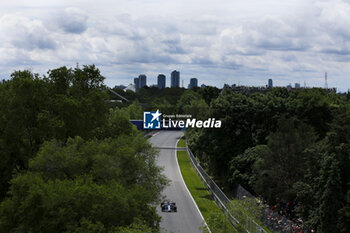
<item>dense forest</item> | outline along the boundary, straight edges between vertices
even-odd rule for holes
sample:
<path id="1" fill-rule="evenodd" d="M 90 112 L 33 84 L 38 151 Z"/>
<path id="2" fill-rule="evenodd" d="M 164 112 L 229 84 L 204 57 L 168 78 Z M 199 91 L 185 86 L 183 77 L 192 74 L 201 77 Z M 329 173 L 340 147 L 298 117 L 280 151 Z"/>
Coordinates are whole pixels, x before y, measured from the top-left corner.
<path id="1" fill-rule="evenodd" d="M 222 120 L 222 129 L 196 129 L 188 132 L 190 146 L 203 165 L 221 186 L 229 193 L 239 184 L 257 196 L 261 197 L 278 210 L 283 210 L 289 218 L 300 218 L 309 226 L 313 228 L 318 232 L 350 232 L 350 108 L 349 95 L 341 96 L 319 88 L 307 89 L 298 89 L 289 91 L 285 88 L 273 88 L 266 93 L 252 93 L 243 95 L 228 89 L 221 92 L 219 96 L 210 102 L 206 117 L 212 117 Z"/>
<path id="2" fill-rule="evenodd" d="M 155 163 L 156 152 L 144 137 L 129 121 L 131 114 L 142 114 L 140 105 L 133 104 L 122 109 L 109 107 L 109 96 L 103 83 L 104 78 L 96 67 L 92 65 L 83 67 L 69 68 L 63 67 L 49 71 L 47 75 L 42 77 L 29 71 L 15 71 L 9 80 L 3 80 L 0 85 L 0 232 L 140 232 L 158 232 L 160 219 L 156 212 L 155 204 L 159 201 L 161 191 L 168 182 Z"/>
<path id="3" fill-rule="evenodd" d="M 209 87 L 192 89 L 144 87 L 136 93 L 115 88 L 113 90 L 129 100 L 120 102 L 108 101 L 117 98 L 103 83 L 104 78 L 94 65 L 72 68 L 61 67 L 50 71 L 43 77 L 29 71 L 15 71 L 9 80 L 1 81 L 0 87 L 0 232 L 158 232 L 160 218 L 156 213 L 155 205 L 159 200 L 161 192 L 168 182 L 155 163 L 156 152 L 142 135 L 128 120 L 141 119 L 143 110 L 159 110 L 164 114 L 186 113 L 201 119 L 211 117 L 222 120 L 222 129 L 187 129 L 190 147 L 202 165 L 228 195 L 240 185 L 263 199 L 277 210 L 284 208 L 285 215 L 292 219 L 301 218 L 305 224 L 319 232 L 350 232 L 350 94 L 340 95 L 318 88 L 288 90 L 284 88 L 272 88 L 266 92 L 238 93 L 234 90 Z"/>
<path id="4" fill-rule="evenodd" d="M 190 147 L 202 164 L 229 196 L 239 184 L 264 200 L 277 211 L 291 219 L 301 219 L 308 227 L 324 233 L 333 232 L 350 232 L 350 94 L 340 95 L 320 88 L 294 89 L 289 91 L 285 88 L 280 87 L 272 88 L 266 92 L 250 92 L 240 93 L 231 89 L 220 90 L 216 87 L 208 87 L 189 90 L 181 88 L 168 88 L 161 90 L 154 87 L 141 89 L 136 93 L 128 93 L 130 98 L 144 104 L 144 108 L 151 110 L 159 109 L 166 114 L 183 113 L 190 114 L 194 117 L 205 119 L 209 117 L 222 120 L 222 129 L 192 129 L 187 131 Z"/>

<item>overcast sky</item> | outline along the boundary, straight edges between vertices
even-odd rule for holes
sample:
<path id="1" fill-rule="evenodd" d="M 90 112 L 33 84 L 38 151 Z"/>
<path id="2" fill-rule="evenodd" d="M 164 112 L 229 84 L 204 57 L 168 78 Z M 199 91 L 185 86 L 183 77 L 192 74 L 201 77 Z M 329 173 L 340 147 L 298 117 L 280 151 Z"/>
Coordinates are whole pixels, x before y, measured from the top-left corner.
<path id="1" fill-rule="evenodd" d="M 95 64 L 106 78 L 105 84 L 112 86 L 131 83 L 134 77 L 142 73 L 146 74 L 148 85 L 156 83 L 156 76 L 160 73 L 166 74 L 168 86 L 170 73 L 174 69 L 179 70 L 186 87 L 191 77 L 197 77 L 201 83 L 222 87 L 224 83 L 250 85 L 267 85 L 267 78 L 272 78 L 275 85 L 283 86 L 300 82 L 303 87 L 305 81 L 307 86 L 324 86 L 324 73 L 328 72 L 328 85 L 337 87 L 341 91 L 347 91 L 350 87 L 350 0 L 221 0 L 214 1 L 180 0 L 175 1 L 159 0 L 94 1 L 84 0 L 56 1 L 30 0 L 0 0 L 0 77 L 7 79 L 14 70 L 30 69 L 34 72 L 45 74 L 48 70 L 64 66 L 75 67 L 77 62 L 81 64 Z"/>

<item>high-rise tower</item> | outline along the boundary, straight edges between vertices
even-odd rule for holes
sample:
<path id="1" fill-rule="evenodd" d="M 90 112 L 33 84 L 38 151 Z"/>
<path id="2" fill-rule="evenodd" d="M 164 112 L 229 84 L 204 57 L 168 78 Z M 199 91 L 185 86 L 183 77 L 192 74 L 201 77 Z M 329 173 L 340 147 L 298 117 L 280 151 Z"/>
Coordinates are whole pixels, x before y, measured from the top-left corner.
<path id="1" fill-rule="evenodd" d="M 147 85 L 147 76 L 144 74 L 140 74 L 138 78 L 139 80 L 139 88 L 141 88 Z"/>
<path id="2" fill-rule="evenodd" d="M 268 88 L 272 88 L 273 86 L 273 80 L 272 79 L 268 79 Z"/>
<path id="3" fill-rule="evenodd" d="M 191 78 L 190 80 L 190 84 L 188 86 L 189 89 L 191 89 L 195 87 L 198 87 L 198 79 L 196 78 Z"/>
<path id="4" fill-rule="evenodd" d="M 139 89 L 139 78 L 137 77 L 135 77 L 134 80 L 135 91 L 138 91 Z"/>
<path id="5" fill-rule="evenodd" d="M 171 72 L 171 87 L 180 87 L 180 72 L 175 70 Z"/>
<path id="6" fill-rule="evenodd" d="M 157 78 L 157 85 L 159 89 L 164 89 L 166 86 L 166 76 L 163 74 L 159 74 Z"/>

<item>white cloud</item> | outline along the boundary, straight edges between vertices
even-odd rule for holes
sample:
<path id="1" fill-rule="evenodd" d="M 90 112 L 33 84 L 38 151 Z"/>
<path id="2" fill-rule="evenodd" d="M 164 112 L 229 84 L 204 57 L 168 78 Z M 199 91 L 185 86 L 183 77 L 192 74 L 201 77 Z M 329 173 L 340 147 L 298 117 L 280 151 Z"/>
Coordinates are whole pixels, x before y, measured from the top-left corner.
<path id="1" fill-rule="evenodd" d="M 40 71 L 64 65 L 74 66 L 76 61 L 82 64 L 97 64 L 105 73 L 109 84 L 123 83 L 140 73 L 145 73 L 155 77 L 157 73 L 170 73 L 172 69 L 180 69 L 182 77 L 187 78 L 195 76 L 202 82 L 222 86 L 224 82 L 263 85 L 269 76 L 282 84 L 288 80 L 293 83 L 302 80 L 310 80 L 310 85 L 323 86 L 323 73 L 328 70 L 329 84 L 349 88 L 350 82 L 346 79 L 350 74 L 350 3 L 339 0 L 308 1 L 294 0 L 277 2 L 272 0 L 264 1 L 249 0 L 242 2 L 224 0 L 219 2 L 191 0 L 172 2 L 158 0 L 146 1 L 113 1 L 101 0 L 97 3 L 93 1 L 62 1 L 53 3 L 34 1 L 29 4 L 23 0 L 12 3 L 0 3 L 0 57 L 5 65 L 0 65 L 0 73 L 10 73 L 16 68 L 28 65 Z"/>
<path id="2" fill-rule="evenodd" d="M 0 19 L 0 26 L 1 42 L 3 43 L 3 47 L 25 49 L 23 50 L 44 49 L 56 49 L 56 44 L 50 33 L 44 26 L 40 20 L 32 20 L 18 14 L 4 14 Z"/>

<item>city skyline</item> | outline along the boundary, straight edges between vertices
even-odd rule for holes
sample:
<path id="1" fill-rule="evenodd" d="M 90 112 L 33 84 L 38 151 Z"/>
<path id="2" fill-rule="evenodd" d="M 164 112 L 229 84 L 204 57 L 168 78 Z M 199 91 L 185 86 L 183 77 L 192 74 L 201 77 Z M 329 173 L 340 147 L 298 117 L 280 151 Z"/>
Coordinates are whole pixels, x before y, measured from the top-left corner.
<path id="1" fill-rule="evenodd" d="M 176 82 L 180 85 L 177 87 L 183 87 L 184 88 L 191 89 L 195 87 L 212 86 L 208 84 L 203 82 L 199 86 L 198 78 L 194 77 L 181 79 L 179 70 L 174 70 L 170 73 L 170 77 L 167 83 L 167 76 L 162 73 L 157 74 L 156 82 L 150 82 L 147 79 L 151 78 L 144 74 L 141 74 L 135 78 L 133 83 L 136 91 L 141 87 L 141 84 L 139 82 L 141 76 L 145 78 L 142 86 L 147 86 L 150 87 L 155 86 L 161 89 L 168 87 L 175 87 L 177 86 L 172 86 L 172 76 L 175 72 L 178 78 Z M 275 84 L 273 78 L 267 78 L 265 84 L 252 84 L 248 85 L 238 82 L 228 83 L 224 83 L 223 86 L 215 86 L 219 88 L 223 88 L 226 86 L 259 87 L 264 87 L 268 88 L 277 87 L 284 87 L 296 89 L 299 88 L 314 88 L 312 87 L 321 88 L 327 88 L 334 90 L 334 89 L 340 92 L 337 87 L 333 86 L 328 86 L 327 79 L 327 72 L 325 72 L 324 82 L 325 82 L 323 87 L 319 86 L 309 86 L 305 81 L 302 85 L 300 81 L 290 80 L 290 82 L 285 84 L 286 85 L 281 85 Z M 125 84 L 118 84 L 114 87 L 120 86 L 125 88 L 129 85 Z M 183 81 L 186 81 L 183 86 L 182 85 Z M 146 83 L 147 81 L 150 84 L 148 86 Z"/>
<path id="2" fill-rule="evenodd" d="M 185 78 L 198 77 L 202 82 L 213 86 L 222 87 L 224 83 L 239 83 L 243 85 L 264 85 L 270 76 L 276 86 L 285 86 L 291 83 L 306 81 L 307 86 L 324 87 L 324 73 L 328 71 L 328 85 L 334 87 L 343 92 L 348 90 L 350 86 L 350 2 L 343 0 L 287 0 L 282 2 L 249 0 L 240 3 L 226 0 L 219 2 L 190 0 L 186 1 L 166 2 L 158 0 L 140 1 L 136 4 L 132 1 L 108 1 L 102 0 L 97 4 L 92 1 L 73 0 L 51 1 L 36 0 L 30 1 L 19 0 L 17 1 L 1 1 L 0 6 L 0 48 L 0 77 L 7 80 L 14 70 L 29 69 L 44 76 L 48 70 L 63 66 L 74 67 L 76 63 L 82 64 L 95 64 L 106 78 L 105 83 L 110 86 L 130 83 L 130 78 L 137 74 L 146 73 L 151 79 L 156 79 L 159 73 L 164 73 L 175 68 L 182 71 L 181 76 Z"/>

